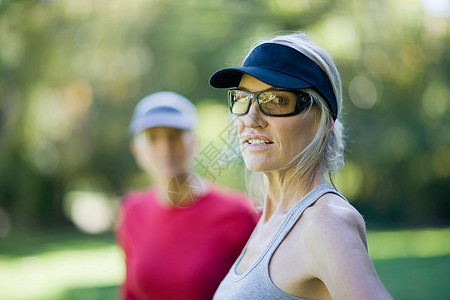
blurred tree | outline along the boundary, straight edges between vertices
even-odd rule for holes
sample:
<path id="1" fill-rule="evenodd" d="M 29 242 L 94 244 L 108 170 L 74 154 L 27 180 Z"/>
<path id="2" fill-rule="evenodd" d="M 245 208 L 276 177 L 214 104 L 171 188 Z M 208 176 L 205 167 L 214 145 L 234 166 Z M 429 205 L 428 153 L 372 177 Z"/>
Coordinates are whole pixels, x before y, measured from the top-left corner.
<path id="1" fill-rule="evenodd" d="M 449 11 L 430 9 L 432 1 L 396 1 L 346 0 L 341 2 L 304 0 L 188 1 L 169 0 L 165 1 L 0 1 L 0 206 L 11 214 L 15 224 L 23 226 L 65 224 L 62 201 L 67 192 L 76 189 L 90 189 L 116 195 L 143 181 L 129 153 L 127 127 L 134 104 L 142 97 L 157 90 L 170 89 L 185 95 L 197 103 L 223 103 L 225 92 L 212 89 L 206 84 L 208 78 L 215 69 L 240 63 L 246 49 L 260 38 L 280 30 L 302 30 L 334 56 L 342 73 L 346 111 L 344 116 L 350 137 L 347 157 L 348 167 L 336 176 L 338 184 L 370 222 L 413 225 L 450 224 L 450 212 L 448 205 L 450 167 L 449 122 L 450 32 Z"/>

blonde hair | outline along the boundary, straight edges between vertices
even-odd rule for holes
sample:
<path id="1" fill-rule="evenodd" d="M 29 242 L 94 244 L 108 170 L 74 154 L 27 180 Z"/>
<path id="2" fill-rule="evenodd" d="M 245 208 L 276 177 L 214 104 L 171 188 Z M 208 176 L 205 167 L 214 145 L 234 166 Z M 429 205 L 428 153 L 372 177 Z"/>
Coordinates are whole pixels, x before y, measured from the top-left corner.
<path id="1" fill-rule="evenodd" d="M 342 113 L 342 85 L 339 73 L 335 64 L 332 58 L 326 51 L 310 41 L 305 33 L 292 33 L 279 35 L 272 38 L 260 41 L 253 46 L 248 52 L 247 57 L 256 46 L 267 42 L 279 44 L 290 47 L 302 53 L 312 60 L 323 70 L 330 80 L 337 103 L 338 113 L 338 118 L 333 121 L 329 108 L 322 96 L 318 92 L 313 89 L 304 90 L 311 95 L 320 112 L 317 133 L 309 144 L 291 160 L 290 164 L 294 165 L 293 171 L 289 176 L 288 180 L 296 181 L 294 179 L 310 174 L 315 171 L 316 167 L 320 165 L 322 174 L 327 173 L 331 183 L 333 185 L 332 174 L 344 166 L 344 151 L 345 147 L 344 138 L 344 128 L 342 123 L 339 118 Z M 246 170 L 246 179 L 247 191 L 256 199 L 261 200 L 267 190 L 264 177 L 261 173 L 253 172 Z M 313 175 L 309 180 L 313 181 Z"/>

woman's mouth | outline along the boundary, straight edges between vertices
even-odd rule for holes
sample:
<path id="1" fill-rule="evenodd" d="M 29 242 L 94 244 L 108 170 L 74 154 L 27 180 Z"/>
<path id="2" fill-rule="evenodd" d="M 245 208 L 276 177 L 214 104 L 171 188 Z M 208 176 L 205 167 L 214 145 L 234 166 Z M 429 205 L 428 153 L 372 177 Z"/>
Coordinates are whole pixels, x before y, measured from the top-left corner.
<path id="1" fill-rule="evenodd" d="M 263 140 L 261 139 L 250 139 L 246 142 L 249 144 L 254 145 L 259 145 L 270 144 L 273 142 Z"/>
<path id="2" fill-rule="evenodd" d="M 244 142 L 245 149 L 253 151 L 262 150 L 263 150 L 272 146 L 274 143 L 268 140 L 269 139 L 257 138 L 249 138 Z"/>

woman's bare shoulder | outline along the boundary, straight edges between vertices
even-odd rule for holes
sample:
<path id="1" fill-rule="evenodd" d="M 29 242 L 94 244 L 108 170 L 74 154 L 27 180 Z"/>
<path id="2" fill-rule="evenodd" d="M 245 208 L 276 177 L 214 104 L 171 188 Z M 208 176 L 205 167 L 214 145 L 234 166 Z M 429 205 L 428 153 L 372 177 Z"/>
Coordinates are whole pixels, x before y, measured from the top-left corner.
<path id="1" fill-rule="evenodd" d="M 354 239 L 361 240 L 366 246 L 366 232 L 364 220 L 362 216 L 352 205 L 335 194 L 328 193 L 319 198 L 314 205 L 305 210 L 302 217 L 302 226 L 305 234 L 314 240 L 318 237 L 322 237 L 321 240 L 325 238 L 331 243 L 334 241 L 338 242 L 340 240 Z"/>
<path id="2" fill-rule="evenodd" d="M 324 283 L 333 299 L 392 299 L 378 278 L 367 251 L 365 224 L 361 214 L 350 204 L 334 194 L 327 194 L 322 197 L 312 206 L 305 211 L 298 224 L 298 228 L 304 237 L 304 251 L 302 255 L 306 256 L 308 272 L 319 279 Z"/>

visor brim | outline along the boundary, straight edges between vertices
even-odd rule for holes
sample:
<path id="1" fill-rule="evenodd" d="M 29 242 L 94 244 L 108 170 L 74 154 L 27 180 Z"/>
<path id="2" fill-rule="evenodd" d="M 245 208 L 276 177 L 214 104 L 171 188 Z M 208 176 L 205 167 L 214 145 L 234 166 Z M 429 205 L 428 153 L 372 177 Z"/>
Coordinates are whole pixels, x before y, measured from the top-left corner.
<path id="1" fill-rule="evenodd" d="M 237 67 L 233 68 L 226 68 L 219 70 L 212 74 L 209 80 L 210 85 L 215 88 L 234 88 L 239 86 L 243 74 L 249 75 L 267 84 L 277 88 L 294 89 L 300 89 L 313 88 L 312 84 L 306 81 L 278 71 L 260 67 Z"/>

